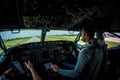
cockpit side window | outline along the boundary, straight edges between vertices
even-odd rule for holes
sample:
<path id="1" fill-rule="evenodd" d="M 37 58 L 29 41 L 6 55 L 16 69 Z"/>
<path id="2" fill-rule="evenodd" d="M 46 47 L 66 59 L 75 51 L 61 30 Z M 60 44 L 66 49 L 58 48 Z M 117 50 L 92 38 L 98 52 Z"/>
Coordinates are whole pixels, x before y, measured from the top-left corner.
<path id="1" fill-rule="evenodd" d="M 108 46 L 108 48 L 116 47 L 116 46 L 120 45 L 120 38 L 108 32 L 103 33 L 105 34 L 105 41 Z M 117 34 L 119 37 L 120 35 L 120 33 L 114 33 Z"/>

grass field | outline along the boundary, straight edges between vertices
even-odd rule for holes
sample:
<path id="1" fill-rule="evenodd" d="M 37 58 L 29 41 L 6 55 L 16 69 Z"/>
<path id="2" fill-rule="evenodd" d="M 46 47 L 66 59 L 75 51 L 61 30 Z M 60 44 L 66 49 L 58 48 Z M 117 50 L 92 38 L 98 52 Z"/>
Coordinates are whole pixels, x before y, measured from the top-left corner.
<path id="1" fill-rule="evenodd" d="M 23 44 L 29 40 L 31 38 L 29 37 L 25 38 L 23 38 L 15 39 L 7 40 L 6 39 L 5 44 L 7 48 L 13 47 L 18 45 Z M 76 36 L 47 36 L 46 39 L 46 41 L 53 40 L 65 40 L 74 41 L 74 40 Z M 118 43 L 107 41 L 105 42 L 108 44 L 108 48 L 115 46 L 119 45 L 118 44 Z M 85 44 L 81 41 L 77 42 L 80 44 Z M 1 48 L 0 50 L 0 54 L 2 52 Z M 38 38 L 40 38 L 39 36 Z"/>
<path id="2" fill-rule="evenodd" d="M 4 41 L 7 48 L 13 47 L 18 45 L 23 44 L 31 38 L 29 36 L 28 38 L 24 38 L 12 39 Z M 0 54 L 2 51 L 0 47 L 0 49 Z"/>
<path id="3" fill-rule="evenodd" d="M 120 45 L 120 43 L 113 42 L 107 41 L 105 42 L 108 44 L 108 48 L 114 47 L 115 46 Z"/>
<path id="4" fill-rule="evenodd" d="M 23 44 L 31 38 L 29 37 L 25 38 L 20 38 L 16 39 L 6 40 L 5 43 L 7 48 L 14 47 L 12 46 Z"/>

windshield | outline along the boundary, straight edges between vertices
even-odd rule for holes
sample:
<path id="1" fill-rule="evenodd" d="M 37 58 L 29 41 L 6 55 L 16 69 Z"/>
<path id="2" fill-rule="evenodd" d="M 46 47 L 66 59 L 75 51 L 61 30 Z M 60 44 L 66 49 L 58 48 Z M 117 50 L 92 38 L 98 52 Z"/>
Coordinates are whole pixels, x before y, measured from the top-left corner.
<path id="1" fill-rule="evenodd" d="M 20 32 L 18 33 L 13 33 L 10 31 L 6 31 L 0 32 L 0 34 L 4 42 L 7 49 L 9 48 L 13 48 L 12 47 L 27 43 L 36 42 L 40 42 L 41 40 L 41 30 L 20 30 Z M 61 40 L 74 41 L 76 37 L 79 32 L 75 31 L 71 31 L 59 30 L 51 30 L 47 32 L 46 33 L 45 41 L 48 41 Z M 105 36 L 105 40 L 108 45 L 108 48 L 113 47 L 119 45 L 120 45 L 120 38 L 118 38 L 114 36 L 115 37 L 111 36 Z M 78 44 L 82 45 L 85 43 L 81 41 L 81 38 L 78 43 Z M 0 53 L 2 53 L 2 49 L 0 47 Z"/>
<path id="2" fill-rule="evenodd" d="M 43 31 L 39 30 L 20 30 L 20 32 L 18 33 L 13 33 L 10 31 L 6 31 L 0 32 L 0 34 L 4 42 L 7 49 L 9 48 L 13 48 L 12 47 L 27 43 L 36 42 L 40 42 L 41 40 L 41 32 Z M 47 32 L 46 33 L 45 41 L 50 41 L 59 40 L 63 40 L 74 41 L 74 40 L 76 36 L 79 32 L 70 31 L 60 30 L 51 30 Z M 0 47 L 0 49 L 0 54 L 2 51 Z"/>

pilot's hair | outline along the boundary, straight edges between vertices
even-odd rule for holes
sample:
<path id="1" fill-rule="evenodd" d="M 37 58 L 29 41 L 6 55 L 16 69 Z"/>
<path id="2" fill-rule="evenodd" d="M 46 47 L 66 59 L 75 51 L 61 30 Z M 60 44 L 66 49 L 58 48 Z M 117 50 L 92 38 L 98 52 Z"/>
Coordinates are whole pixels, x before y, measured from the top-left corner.
<path id="1" fill-rule="evenodd" d="M 89 37 L 90 35 L 90 38 L 94 38 L 95 33 L 94 29 L 90 26 L 86 27 L 83 27 L 82 30 L 86 32 Z"/>

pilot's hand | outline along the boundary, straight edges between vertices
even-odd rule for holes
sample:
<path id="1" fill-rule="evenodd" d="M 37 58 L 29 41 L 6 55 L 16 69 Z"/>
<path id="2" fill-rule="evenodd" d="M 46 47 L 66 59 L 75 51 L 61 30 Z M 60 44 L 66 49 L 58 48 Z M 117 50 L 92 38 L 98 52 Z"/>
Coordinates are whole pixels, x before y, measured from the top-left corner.
<path id="1" fill-rule="evenodd" d="M 78 47 L 76 50 L 77 55 L 78 54 L 80 53 L 80 49 Z"/>
<path id="2" fill-rule="evenodd" d="M 2 74 L 2 77 L 14 77 L 16 75 L 12 72 L 12 68 L 11 68 L 7 70 Z"/>
<path id="3" fill-rule="evenodd" d="M 54 72 L 57 72 L 59 68 L 57 65 L 53 65 L 52 63 L 51 68 Z"/>
<path id="4" fill-rule="evenodd" d="M 32 63 L 28 60 L 28 64 L 27 62 L 24 62 L 26 66 L 29 70 L 32 69 L 33 69 L 33 67 Z"/>

